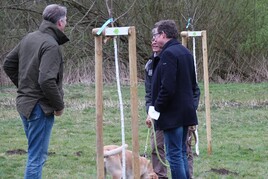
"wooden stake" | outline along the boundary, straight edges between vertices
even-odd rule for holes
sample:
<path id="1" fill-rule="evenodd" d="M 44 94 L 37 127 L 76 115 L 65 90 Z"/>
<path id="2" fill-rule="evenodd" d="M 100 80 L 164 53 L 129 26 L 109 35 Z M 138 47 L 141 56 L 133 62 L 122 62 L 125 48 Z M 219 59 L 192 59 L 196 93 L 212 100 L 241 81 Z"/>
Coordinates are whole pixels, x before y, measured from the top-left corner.
<path id="1" fill-rule="evenodd" d="M 208 154 L 210 155 L 212 152 L 212 145 L 211 130 L 211 126 L 210 109 L 209 91 L 209 85 L 208 68 L 208 63 L 207 46 L 207 38 L 206 31 L 202 31 L 202 44 L 203 58 L 203 62 L 204 80 L 205 98 L 205 102 L 206 120 L 207 138 L 207 146 Z"/>
<path id="2" fill-rule="evenodd" d="M 132 131 L 132 148 L 133 160 L 132 164 L 133 168 L 133 175 L 135 179 L 140 179 L 139 155 L 138 128 L 138 106 L 137 85 L 137 69 L 136 48 L 136 34 L 135 27 L 130 27 L 129 30 L 129 37 L 128 35 L 129 43 L 129 59 L 130 79 L 130 83 L 131 103 L 131 113 L 132 119 L 131 117 Z"/>
<path id="3" fill-rule="evenodd" d="M 182 41 L 182 45 L 187 48 L 187 43 L 188 35 L 186 34 L 189 34 L 185 31 L 183 31 L 182 33 L 181 31 Z"/>
<path id="4" fill-rule="evenodd" d="M 102 35 L 98 36 L 95 36 L 95 82 L 96 86 L 95 90 L 96 116 L 96 143 L 97 163 L 97 178 L 100 179 L 104 179 L 104 167 L 103 146 L 103 71 L 102 66 L 103 62 L 102 51 Z M 96 33 L 96 29 L 94 30 L 93 28 L 93 34 Z"/>
<path id="5" fill-rule="evenodd" d="M 207 45 L 207 38 L 206 31 L 201 31 L 202 43 L 203 61 L 204 80 L 204 91 L 205 105 L 206 121 L 207 139 L 207 148 L 209 156 L 211 153 L 212 155 L 212 146 L 211 127 L 210 109 L 209 90 L 209 85 L 208 68 L 208 64 Z M 192 33 L 189 35 L 190 34 L 186 31 L 182 31 L 184 32 L 181 32 L 182 41 L 182 45 L 184 45 L 187 49 L 187 39 L 190 35 L 190 37 L 196 36 L 200 36 L 200 31 L 196 31 L 198 32 L 196 33 L 190 31 L 188 31 Z"/>

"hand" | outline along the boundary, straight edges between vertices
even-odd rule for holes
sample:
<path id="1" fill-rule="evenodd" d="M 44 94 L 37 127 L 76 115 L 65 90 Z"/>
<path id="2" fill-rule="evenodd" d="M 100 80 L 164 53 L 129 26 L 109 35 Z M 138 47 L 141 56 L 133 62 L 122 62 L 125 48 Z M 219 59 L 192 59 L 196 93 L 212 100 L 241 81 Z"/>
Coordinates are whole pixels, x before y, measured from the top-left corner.
<path id="1" fill-rule="evenodd" d="M 152 120 L 148 114 L 146 121 L 146 124 L 148 128 L 151 128 L 152 124 Z"/>
<path id="2" fill-rule="evenodd" d="M 54 115 L 57 116 L 61 116 L 63 113 L 64 109 L 63 109 L 59 111 L 54 111 Z"/>

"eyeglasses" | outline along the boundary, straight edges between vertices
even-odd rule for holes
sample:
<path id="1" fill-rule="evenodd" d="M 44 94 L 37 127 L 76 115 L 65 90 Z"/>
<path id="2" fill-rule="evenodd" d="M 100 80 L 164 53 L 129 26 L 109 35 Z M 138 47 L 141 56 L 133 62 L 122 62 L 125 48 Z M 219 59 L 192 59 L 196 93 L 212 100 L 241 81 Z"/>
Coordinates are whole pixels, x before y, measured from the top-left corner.
<path id="1" fill-rule="evenodd" d="M 162 32 L 158 33 L 156 33 L 152 35 L 152 37 L 151 41 L 156 41 L 154 40 L 158 37 L 157 36 L 162 34 Z"/>

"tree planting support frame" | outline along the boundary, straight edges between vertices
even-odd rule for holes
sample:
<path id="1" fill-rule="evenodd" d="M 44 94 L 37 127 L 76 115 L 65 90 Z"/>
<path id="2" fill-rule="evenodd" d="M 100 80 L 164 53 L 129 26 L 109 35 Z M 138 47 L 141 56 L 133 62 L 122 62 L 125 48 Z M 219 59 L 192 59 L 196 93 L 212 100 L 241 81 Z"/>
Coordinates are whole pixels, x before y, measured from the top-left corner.
<path id="1" fill-rule="evenodd" d="M 138 84 L 137 79 L 137 68 L 136 45 L 136 31 L 134 26 L 129 27 L 121 27 L 107 28 L 99 35 L 96 33 L 100 30 L 97 28 L 93 29 L 92 32 L 95 38 L 95 82 L 96 86 L 95 88 L 96 120 L 96 142 L 97 164 L 97 179 L 104 179 L 104 173 L 103 140 L 103 67 L 103 59 L 102 36 L 107 36 L 128 35 L 129 53 L 129 62 L 130 78 L 131 112 L 131 117 L 132 139 L 132 159 L 133 173 L 134 179 L 139 179 L 140 168 L 139 167 L 139 153 L 138 130 L 138 103 L 137 88 Z"/>
<path id="2" fill-rule="evenodd" d="M 212 152 L 212 146 L 211 129 L 211 125 L 210 108 L 209 91 L 209 87 L 208 68 L 208 63 L 207 44 L 207 34 L 205 30 L 201 31 L 183 31 L 181 32 L 182 42 L 182 46 L 183 44 L 186 48 L 187 46 L 187 41 L 188 37 L 201 37 L 202 39 L 202 44 L 203 62 L 204 80 L 204 88 L 205 94 L 204 92 L 205 104 L 206 121 L 207 139 L 207 146 L 208 154 L 210 155 Z"/>

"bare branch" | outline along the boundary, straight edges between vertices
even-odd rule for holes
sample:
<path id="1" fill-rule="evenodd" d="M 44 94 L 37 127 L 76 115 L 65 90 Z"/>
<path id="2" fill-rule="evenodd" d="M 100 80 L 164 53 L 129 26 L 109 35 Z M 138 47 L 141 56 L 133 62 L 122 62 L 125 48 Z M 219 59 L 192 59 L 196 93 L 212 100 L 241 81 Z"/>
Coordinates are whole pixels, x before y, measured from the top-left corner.
<path id="1" fill-rule="evenodd" d="M 108 1 L 110 0 L 105 0 L 107 9 L 109 16 L 109 18 L 112 18 L 113 8 L 112 4 L 112 0 L 111 1 L 111 7 L 109 7 L 109 2 Z"/>
<path id="2" fill-rule="evenodd" d="M 72 32 L 76 27 L 77 25 L 81 23 L 86 16 L 87 16 L 95 4 L 96 0 L 95 0 L 91 6 L 82 18 L 75 24 L 71 30 L 71 34 Z"/>
<path id="3" fill-rule="evenodd" d="M 1 9 L 8 9 L 22 11 L 35 13 L 41 15 L 43 14 L 39 12 L 31 9 L 17 7 L 9 6 L 3 6 L 1 7 L 0 8 Z"/>
<path id="4" fill-rule="evenodd" d="M 127 11 L 115 19 L 114 22 L 116 21 L 128 13 L 132 7 L 133 7 L 137 0 L 134 0 L 132 4 Z"/>

